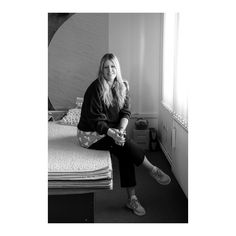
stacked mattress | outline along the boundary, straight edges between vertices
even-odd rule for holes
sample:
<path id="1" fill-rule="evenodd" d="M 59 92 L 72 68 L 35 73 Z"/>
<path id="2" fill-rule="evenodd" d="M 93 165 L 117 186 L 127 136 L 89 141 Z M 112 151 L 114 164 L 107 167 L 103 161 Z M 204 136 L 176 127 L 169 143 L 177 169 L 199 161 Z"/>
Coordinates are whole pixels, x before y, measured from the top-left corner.
<path id="1" fill-rule="evenodd" d="M 55 122 L 49 122 L 48 125 L 48 183 L 49 193 L 67 193 L 93 191 L 104 189 L 112 189 L 113 182 L 112 179 L 112 165 L 109 151 L 90 150 L 80 147 L 77 141 L 77 128 L 78 127 L 58 124 Z"/>

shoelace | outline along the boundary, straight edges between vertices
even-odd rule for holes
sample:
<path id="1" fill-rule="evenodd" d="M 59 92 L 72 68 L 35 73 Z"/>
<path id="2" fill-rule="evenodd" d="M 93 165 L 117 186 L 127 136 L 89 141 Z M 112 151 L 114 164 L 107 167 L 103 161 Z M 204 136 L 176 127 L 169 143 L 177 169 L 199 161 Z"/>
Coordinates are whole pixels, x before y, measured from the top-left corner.
<path id="1" fill-rule="evenodd" d="M 137 209 L 139 204 L 138 200 L 137 199 L 133 199 L 130 201 L 130 205 L 134 208 Z"/>

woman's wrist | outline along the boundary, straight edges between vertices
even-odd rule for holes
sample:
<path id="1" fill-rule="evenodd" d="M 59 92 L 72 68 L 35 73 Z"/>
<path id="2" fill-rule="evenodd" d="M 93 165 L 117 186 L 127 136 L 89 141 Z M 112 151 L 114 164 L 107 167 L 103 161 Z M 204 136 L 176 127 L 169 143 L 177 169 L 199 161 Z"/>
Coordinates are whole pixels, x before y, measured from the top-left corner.
<path id="1" fill-rule="evenodd" d="M 119 131 L 122 132 L 126 131 L 125 130 L 125 128 L 123 127 L 119 127 Z"/>
<path id="2" fill-rule="evenodd" d="M 111 128 L 109 128 L 107 132 L 107 135 L 113 138 L 115 134 L 115 131 Z"/>
<path id="3" fill-rule="evenodd" d="M 124 117 L 122 118 L 121 118 L 119 126 L 119 131 L 121 132 L 125 132 L 126 128 L 128 124 L 128 119 Z"/>

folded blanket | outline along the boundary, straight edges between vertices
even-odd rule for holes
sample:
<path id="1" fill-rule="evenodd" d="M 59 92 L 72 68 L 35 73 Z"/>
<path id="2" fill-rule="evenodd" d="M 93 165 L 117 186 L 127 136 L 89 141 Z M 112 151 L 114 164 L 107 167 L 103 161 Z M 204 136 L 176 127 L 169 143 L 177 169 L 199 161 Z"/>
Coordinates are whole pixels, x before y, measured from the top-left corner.
<path id="1" fill-rule="evenodd" d="M 73 126 L 62 125 L 55 122 L 48 122 L 48 127 L 48 188 L 65 188 L 98 189 L 112 189 L 112 165 L 109 151 L 90 150 L 80 147 L 77 141 L 77 127 Z"/>

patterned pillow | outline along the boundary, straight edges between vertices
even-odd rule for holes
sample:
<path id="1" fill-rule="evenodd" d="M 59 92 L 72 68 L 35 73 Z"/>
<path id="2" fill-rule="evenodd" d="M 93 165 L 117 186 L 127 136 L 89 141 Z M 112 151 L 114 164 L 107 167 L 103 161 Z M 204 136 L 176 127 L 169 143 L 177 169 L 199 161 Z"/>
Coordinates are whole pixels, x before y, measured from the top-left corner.
<path id="1" fill-rule="evenodd" d="M 59 121 L 57 122 L 60 124 L 66 125 L 77 126 L 77 123 L 78 125 L 80 119 L 81 109 L 79 108 L 73 108 L 75 109 L 71 109 L 67 112 L 66 116 L 65 116 Z"/>

